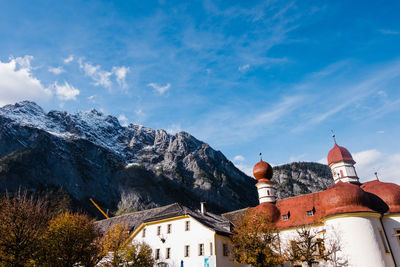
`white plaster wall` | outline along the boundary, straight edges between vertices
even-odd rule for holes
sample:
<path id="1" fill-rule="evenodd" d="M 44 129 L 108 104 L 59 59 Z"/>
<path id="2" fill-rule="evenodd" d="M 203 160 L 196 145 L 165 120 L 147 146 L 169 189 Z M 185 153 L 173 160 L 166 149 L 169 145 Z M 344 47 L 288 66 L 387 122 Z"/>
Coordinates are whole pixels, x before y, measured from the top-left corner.
<path id="1" fill-rule="evenodd" d="M 360 267 L 372 266 L 375 267 L 395 267 L 391 254 L 387 254 L 384 252 L 384 248 L 379 235 L 378 228 L 382 227 L 379 218 L 369 217 L 333 217 L 325 221 L 325 227 L 327 230 L 327 235 L 334 232 L 341 238 L 340 242 L 343 256 L 348 259 L 349 266 Z"/>
<path id="2" fill-rule="evenodd" d="M 180 267 L 182 259 L 184 263 L 184 267 L 204 267 L 204 259 L 211 256 L 210 261 L 211 262 L 210 267 L 216 267 L 215 262 L 215 255 L 214 231 L 204 226 L 192 218 L 182 218 L 184 219 L 173 220 L 145 226 L 146 234 L 144 238 L 142 236 L 142 230 L 135 236 L 134 241 L 143 242 L 147 243 L 153 250 L 153 255 L 155 255 L 155 251 L 158 247 L 160 250 L 160 259 L 156 262 L 167 262 L 172 267 Z M 190 253 L 189 257 L 184 257 L 184 245 L 190 245 Z M 204 256 L 199 256 L 199 244 L 204 243 Z M 166 248 L 171 248 L 170 255 L 171 259 L 165 259 L 166 253 Z M 190 220 L 190 231 L 185 231 L 185 222 Z M 167 225 L 171 223 L 171 233 L 167 235 Z M 161 226 L 161 236 L 157 236 L 157 226 Z M 160 237 L 162 237 L 166 239 L 165 243 L 161 242 Z M 213 251 L 210 251 L 210 242 L 212 243 Z"/>
<path id="3" fill-rule="evenodd" d="M 249 266 L 251 265 L 241 264 L 235 264 L 231 256 L 224 256 L 223 253 L 223 244 L 227 244 L 228 246 L 228 250 L 232 252 L 232 248 L 230 240 L 227 236 L 216 235 L 215 243 L 216 245 L 215 249 L 216 253 L 216 259 L 217 267 L 242 267 Z"/>
<path id="4" fill-rule="evenodd" d="M 340 174 L 340 170 L 342 170 L 343 174 L 344 177 L 347 176 L 357 176 L 357 174 L 354 166 L 350 164 L 341 162 L 340 163 L 336 163 L 331 166 L 332 173 L 334 180 L 335 178 L 335 182 L 336 182 L 340 181 L 336 179 L 339 179 L 343 181 L 343 182 L 356 181 L 357 181 L 357 178 L 343 178 L 342 177 Z M 336 174 L 336 175 L 334 174 L 335 172 Z"/>
<path id="5" fill-rule="evenodd" d="M 256 184 L 260 203 L 269 202 L 273 202 L 276 200 L 275 193 L 276 195 L 276 191 L 273 184 L 259 182 L 259 183 Z M 269 191 L 269 195 L 268 193 Z"/>
<path id="6" fill-rule="evenodd" d="M 399 213 L 397 214 L 392 214 L 384 216 L 382 220 L 383 225 L 385 229 L 386 233 L 391 249 L 394 258 L 396 262 L 397 266 L 400 266 L 400 242 L 398 237 L 393 236 L 395 233 L 394 229 L 400 229 L 400 215 Z"/>

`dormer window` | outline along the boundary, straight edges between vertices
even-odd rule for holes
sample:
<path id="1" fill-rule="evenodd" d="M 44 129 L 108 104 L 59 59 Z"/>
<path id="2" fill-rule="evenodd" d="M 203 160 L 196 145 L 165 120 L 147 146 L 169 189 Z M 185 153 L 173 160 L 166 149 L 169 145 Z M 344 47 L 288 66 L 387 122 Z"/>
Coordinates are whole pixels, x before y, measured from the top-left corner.
<path id="1" fill-rule="evenodd" d="M 314 206 L 312 210 L 310 210 L 306 211 L 308 217 L 309 216 L 313 216 L 315 213 L 315 209 Z"/>
<path id="2" fill-rule="evenodd" d="M 290 215 L 290 211 L 289 210 L 287 214 L 283 214 L 282 219 L 285 221 L 289 219 Z"/>

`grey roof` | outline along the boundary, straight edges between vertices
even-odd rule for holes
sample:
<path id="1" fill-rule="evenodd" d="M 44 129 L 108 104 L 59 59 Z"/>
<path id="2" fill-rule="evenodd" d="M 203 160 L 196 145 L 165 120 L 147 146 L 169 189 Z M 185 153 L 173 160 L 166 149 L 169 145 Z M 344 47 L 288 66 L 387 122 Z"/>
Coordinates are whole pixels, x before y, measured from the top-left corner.
<path id="1" fill-rule="evenodd" d="M 237 210 L 230 212 L 222 214 L 220 215 L 230 221 L 233 225 L 235 225 L 238 219 L 244 216 L 248 210 L 250 208 L 245 208 L 243 209 Z"/>
<path id="2" fill-rule="evenodd" d="M 126 225 L 131 233 L 144 222 L 148 222 L 185 215 L 189 215 L 207 227 L 222 235 L 231 235 L 231 222 L 225 217 L 208 212 L 204 214 L 197 210 L 193 210 L 185 206 L 181 206 L 178 202 L 170 205 L 136 212 L 131 213 L 102 220 L 96 222 L 96 225 L 100 231 L 107 232 L 113 225 L 117 224 Z"/>

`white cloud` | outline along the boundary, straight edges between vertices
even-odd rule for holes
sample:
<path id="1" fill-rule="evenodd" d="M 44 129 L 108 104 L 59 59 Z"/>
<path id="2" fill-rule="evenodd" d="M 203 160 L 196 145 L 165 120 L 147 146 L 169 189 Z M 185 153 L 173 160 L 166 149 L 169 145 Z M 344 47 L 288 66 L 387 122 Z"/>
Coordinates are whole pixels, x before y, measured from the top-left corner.
<path id="1" fill-rule="evenodd" d="M 245 164 L 243 163 L 238 163 L 233 165 L 237 166 L 236 167 L 246 174 L 251 177 L 253 177 L 253 167 Z"/>
<path id="2" fill-rule="evenodd" d="M 236 155 L 233 159 L 233 161 L 237 161 L 236 162 L 238 161 L 241 162 L 245 160 L 244 156 L 240 155 Z"/>
<path id="3" fill-rule="evenodd" d="M 87 98 L 90 102 L 95 103 L 96 101 L 96 95 L 92 95 Z"/>
<path id="4" fill-rule="evenodd" d="M 381 181 L 386 182 L 393 182 L 400 183 L 400 168 L 397 167 L 400 166 L 400 153 L 394 154 L 386 154 L 379 151 L 375 149 L 371 149 L 352 154 L 356 164 L 356 170 L 361 181 L 364 182 L 375 178 L 374 173 L 377 172 L 379 177 Z"/>
<path id="5" fill-rule="evenodd" d="M 400 32 L 398 31 L 391 30 L 387 29 L 380 29 L 379 32 L 386 35 L 396 35 L 400 34 Z"/>
<path id="6" fill-rule="evenodd" d="M 118 119 L 121 123 L 123 126 L 127 126 L 128 125 L 127 120 L 128 122 L 128 118 L 123 114 L 120 114 L 118 118 Z"/>
<path id="7" fill-rule="evenodd" d="M 0 62 L 0 106 L 13 103 L 24 100 L 31 100 L 39 102 L 47 101 L 52 97 L 52 91 L 42 85 L 40 80 L 33 76 L 32 72 L 31 63 L 33 56 L 27 55 L 23 57 L 11 58 L 9 62 Z"/>
<path id="8" fill-rule="evenodd" d="M 126 80 L 126 74 L 130 71 L 129 67 L 122 66 L 120 67 L 113 67 L 111 71 L 102 70 L 102 67 L 99 65 L 92 65 L 91 63 L 83 62 L 83 58 L 79 58 L 78 61 L 80 68 L 84 71 L 85 75 L 91 78 L 94 82 L 94 86 L 102 86 L 106 88 L 111 89 L 112 83 L 110 77 L 115 74 L 116 80 L 120 87 L 125 88 L 127 87 Z"/>
<path id="9" fill-rule="evenodd" d="M 171 125 L 166 129 L 167 133 L 171 134 L 175 134 L 182 131 L 182 129 L 180 125 L 178 124 L 173 124 Z"/>
<path id="10" fill-rule="evenodd" d="M 129 71 L 130 71 L 129 67 L 121 66 L 123 67 L 113 67 L 112 71 L 115 75 L 118 83 L 122 88 L 126 88 L 127 87 L 126 80 L 126 76 Z"/>
<path id="11" fill-rule="evenodd" d="M 146 85 L 150 87 L 151 87 L 156 90 L 159 94 L 164 94 L 170 87 L 171 86 L 170 83 L 168 83 L 164 86 L 159 85 L 155 83 L 150 83 Z"/>
<path id="12" fill-rule="evenodd" d="M 318 163 L 327 165 L 327 158 L 325 157 L 323 158 L 322 158 L 316 162 L 318 162 Z"/>
<path id="13" fill-rule="evenodd" d="M 382 134 L 386 133 L 382 130 L 377 131 L 378 134 Z"/>
<path id="14" fill-rule="evenodd" d="M 100 65 L 93 65 L 89 63 L 84 63 L 81 58 L 78 61 L 80 68 L 84 70 L 85 75 L 89 77 L 94 81 L 94 85 L 97 86 L 102 86 L 106 88 L 110 88 L 112 84 L 110 80 L 110 76 L 112 75 L 112 72 L 103 71 Z"/>
<path id="15" fill-rule="evenodd" d="M 290 156 L 289 161 L 290 162 L 297 162 L 303 160 L 304 160 L 307 155 L 307 153 L 305 153 L 298 155 L 294 155 Z"/>
<path id="16" fill-rule="evenodd" d="M 246 72 L 250 67 L 250 64 L 246 64 L 241 66 L 240 67 L 239 65 L 238 70 L 242 72 Z"/>
<path id="17" fill-rule="evenodd" d="M 73 86 L 66 82 L 64 82 L 64 85 L 59 85 L 56 81 L 53 85 L 53 87 L 55 90 L 58 99 L 66 101 L 67 100 L 76 100 L 76 96 L 80 94 L 80 91 Z"/>
<path id="18" fill-rule="evenodd" d="M 48 68 L 48 71 L 54 73 L 52 74 L 58 75 L 66 71 L 60 66 L 58 67 L 52 67 Z"/>
<path id="19" fill-rule="evenodd" d="M 66 58 L 63 60 L 65 64 L 67 64 L 73 61 L 74 60 L 74 56 L 72 55 L 70 55 L 70 56 Z"/>

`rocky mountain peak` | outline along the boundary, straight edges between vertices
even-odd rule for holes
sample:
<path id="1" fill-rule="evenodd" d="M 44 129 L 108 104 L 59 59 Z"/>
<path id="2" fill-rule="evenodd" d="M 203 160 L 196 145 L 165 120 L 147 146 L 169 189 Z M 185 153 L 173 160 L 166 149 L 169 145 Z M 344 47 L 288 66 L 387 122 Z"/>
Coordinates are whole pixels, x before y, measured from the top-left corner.
<path id="1" fill-rule="evenodd" d="M 33 102 L 24 101 L 13 105 L 8 105 L 0 109 L 0 190 L 14 191 L 22 186 L 34 191 L 46 190 L 50 188 L 63 188 L 75 202 L 92 214 L 99 214 L 88 200 L 91 196 L 103 207 L 119 213 L 148 208 L 178 202 L 188 206 L 197 206 L 200 201 L 207 201 L 210 210 L 217 212 L 227 211 L 257 205 L 258 199 L 254 179 L 249 177 L 239 170 L 220 152 L 186 132 L 170 134 L 161 129 L 155 130 L 148 127 L 132 124 L 123 127 L 116 118 L 93 109 L 71 114 L 61 111 L 52 111 L 45 113 L 42 108 Z M 289 186 L 279 188 L 283 196 L 297 192 L 303 193 L 322 188 L 329 183 L 324 181 L 316 187 L 309 183 L 310 175 L 296 176 L 297 170 L 286 171 L 281 167 L 284 176 L 277 177 L 278 181 Z M 312 179 L 319 179 L 316 175 Z M 307 169 L 307 173 L 313 172 Z"/>

